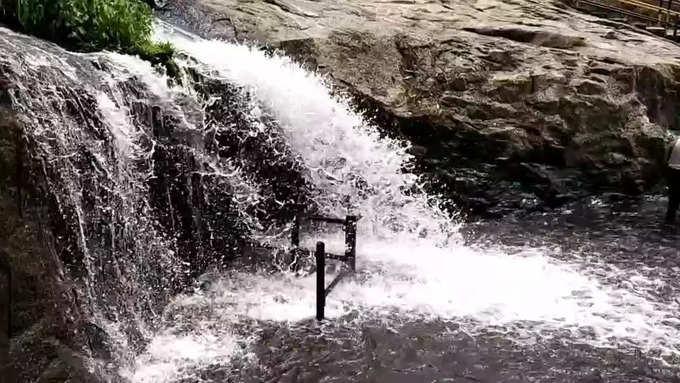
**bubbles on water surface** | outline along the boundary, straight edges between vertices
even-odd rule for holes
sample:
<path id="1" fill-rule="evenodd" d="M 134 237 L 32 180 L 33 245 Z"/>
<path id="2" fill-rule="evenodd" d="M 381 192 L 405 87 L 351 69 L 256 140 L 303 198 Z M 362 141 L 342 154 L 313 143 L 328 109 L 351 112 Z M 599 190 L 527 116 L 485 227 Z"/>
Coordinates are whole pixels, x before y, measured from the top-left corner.
<path id="1" fill-rule="evenodd" d="M 255 357 L 248 352 L 247 342 L 232 333 L 228 329 L 206 323 L 193 321 L 189 324 L 184 323 L 188 328 L 183 328 L 177 324 L 154 337 L 143 355 L 137 359 L 131 369 L 123 369 L 122 375 L 134 382 L 147 383 L 182 381 L 184 379 L 196 380 L 195 372 L 213 366 L 229 366 L 237 359 L 241 362 L 256 363 Z"/>

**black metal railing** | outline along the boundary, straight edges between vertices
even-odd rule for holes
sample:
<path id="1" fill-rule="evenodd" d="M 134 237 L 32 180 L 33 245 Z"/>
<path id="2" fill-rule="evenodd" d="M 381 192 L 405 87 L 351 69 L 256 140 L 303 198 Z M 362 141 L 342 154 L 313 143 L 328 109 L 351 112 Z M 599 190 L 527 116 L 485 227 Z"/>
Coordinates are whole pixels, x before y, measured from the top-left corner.
<path id="1" fill-rule="evenodd" d="M 673 7 L 674 3 L 676 5 L 678 5 L 680 2 L 672 0 L 659 0 L 659 5 L 657 5 L 661 8 L 665 8 L 668 10 L 676 10 L 679 8 L 677 7 Z"/>
<path id="2" fill-rule="evenodd" d="M 291 242 L 294 247 L 299 247 L 300 243 L 300 225 L 303 220 L 314 222 L 321 222 L 339 225 L 342 225 L 345 233 L 345 251 L 344 255 L 334 254 L 327 254 L 327 258 L 339 260 L 347 263 L 350 267 L 352 271 L 356 271 L 356 231 L 357 223 L 360 218 L 359 216 L 349 215 L 344 218 L 328 217 L 313 215 L 307 215 L 299 214 L 295 216 L 293 227 L 291 233 Z"/>
<path id="3" fill-rule="evenodd" d="M 659 25 L 672 30 L 671 34 L 674 40 L 677 38 L 678 25 L 680 21 L 680 12 L 678 12 L 678 5 L 680 5 L 680 0 L 659 0 L 658 6 L 654 0 L 618 0 L 614 1 L 594 0 L 572 0 L 572 4 L 577 8 L 583 8 L 584 5 L 604 10 L 608 12 L 617 13 L 623 16 L 648 23 L 648 28 L 655 25 Z M 669 37 L 668 31 L 664 30 L 663 37 Z M 618 6 L 613 4 L 618 2 Z"/>
<path id="4" fill-rule="evenodd" d="M 324 242 L 317 242 L 315 251 L 316 269 L 316 319 L 320 321 L 324 319 L 325 315 L 325 307 L 326 299 L 335 286 L 347 275 L 356 271 L 356 254 L 357 224 L 360 217 L 352 215 L 348 215 L 344 219 L 333 217 L 328 217 L 298 214 L 296 215 L 291 233 L 291 242 L 294 247 L 300 247 L 300 226 L 302 220 L 342 225 L 345 233 L 345 251 L 343 255 L 326 253 Z M 344 271 L 340 272 L 330 284 L 326 286 L 325 279 L 326 259 L 335 259 L 346 263 L 349 267 L 349 272 Z"/>

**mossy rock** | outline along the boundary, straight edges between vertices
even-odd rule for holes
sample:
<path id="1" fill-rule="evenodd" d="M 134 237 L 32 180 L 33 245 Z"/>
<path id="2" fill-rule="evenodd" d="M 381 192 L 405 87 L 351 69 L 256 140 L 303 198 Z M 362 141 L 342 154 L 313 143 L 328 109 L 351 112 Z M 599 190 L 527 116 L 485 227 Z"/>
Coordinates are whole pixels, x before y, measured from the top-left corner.
<path id="1" fill-rule="evenodd" d="M 172 78 L 178 78 L 180 71 L 179 67 L 175 61 L 174 62 L 175 49 L 170 43 L 166 42 L 167 43 L 146 43 L 131 53 L 137 53 L 143 59 L 152 63 L 153 66 L 162 67 L 166 70 L 167 75 Z"/>

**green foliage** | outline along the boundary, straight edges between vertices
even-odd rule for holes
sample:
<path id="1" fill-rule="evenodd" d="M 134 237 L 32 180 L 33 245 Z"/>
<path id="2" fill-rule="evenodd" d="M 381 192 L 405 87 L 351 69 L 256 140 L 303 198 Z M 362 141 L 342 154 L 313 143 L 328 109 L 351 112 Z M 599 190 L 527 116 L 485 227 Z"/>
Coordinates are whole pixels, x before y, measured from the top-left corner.
<path id="1" fill-rule="evenodd" d="M 157 64 L 165 64 L 171 61 L 174 51 L 169 43 L 159 44 L 150 41 L 152 30 L 152 10 L 147 4 L 139 0 L 0 0 L 0 16 L 3 20 L 20 28 L 25 32 L 54 41 L 73 49 L 88 51 L 107 49 L 132 54 L 136 54 Z"/>
<path id="2" fill-rule="evenodd" d="M 173 46 L 170 42 L 158 43 L 148 41 L 142 45 L 136 53 L 143 59 L 149 61 L 154 65 L 161 65 L 165 67 L 168 75 L 175 78 L 179 73 L 179 68 L 174 61 L 173 58 L 175 51 Z"/>
<path id="3" fill-rule="evenodd" d="M 149 57 L 143 57 L 145 58 L 168 59 L 172 57 L 174 53 L 174 48 L 171 43 L 167 42 L 163 43 L 156 43 L 146 41 L 141 47 L 140 51 Z"/>

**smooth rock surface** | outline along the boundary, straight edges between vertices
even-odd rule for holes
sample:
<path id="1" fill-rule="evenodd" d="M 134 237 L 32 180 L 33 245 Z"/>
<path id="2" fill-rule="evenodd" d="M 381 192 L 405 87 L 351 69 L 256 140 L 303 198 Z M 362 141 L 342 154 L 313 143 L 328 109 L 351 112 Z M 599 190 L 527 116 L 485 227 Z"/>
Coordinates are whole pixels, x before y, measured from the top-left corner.
<path id="1" fill-rule="evenodd" d="M 663 148 L 668 129 L 678 127 L 677 115 L 680 48 L 673 43 L 621 24 L 576 12 L 560 2 L 527 0 L 432 1 L 378 1 L 360 0 L 351 2 L 291 0 L 246 1 L 226 0 L 173 0 L 163 15 L 208 37 L 254 42 L 279 48 L 309 67 L 328 74 L 341 89 L 346 91 L 389 133 L 408 137 L 414 145 L 419 167 L 429 178 L 435 191 L 444 193 L 468 211 L 496 215 L 545 202 L 552 205 L 596 191 L 611 190 L 635 194 L 655 186 L 661 178 Z"/>

